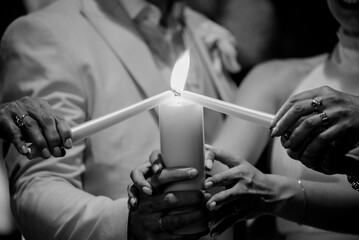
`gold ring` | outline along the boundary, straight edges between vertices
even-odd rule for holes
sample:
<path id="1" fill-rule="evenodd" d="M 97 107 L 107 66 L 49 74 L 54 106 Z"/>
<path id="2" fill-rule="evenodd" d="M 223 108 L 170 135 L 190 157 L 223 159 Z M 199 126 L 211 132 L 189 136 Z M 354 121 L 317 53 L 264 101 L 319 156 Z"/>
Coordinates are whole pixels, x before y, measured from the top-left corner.
<path id="1" fill-rule="evenodd" d="M 312 103 L 311 104 L 314 110 L 314 112 L 319 112 L 319 111 L 318 107 L 322 105 L 322 103 L 323 99 L 319 97 L 314 98 L 312 99 Z"/>

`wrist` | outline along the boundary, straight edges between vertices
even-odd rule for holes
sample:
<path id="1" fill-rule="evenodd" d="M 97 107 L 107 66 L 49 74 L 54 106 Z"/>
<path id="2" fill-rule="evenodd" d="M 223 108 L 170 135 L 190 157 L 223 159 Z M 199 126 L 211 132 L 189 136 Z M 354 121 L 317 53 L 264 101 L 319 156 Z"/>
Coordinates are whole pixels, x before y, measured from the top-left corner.
<path id="1" fill-rule="evenodd" d="M 277 175 L 268 175 L 267 182 L 271 189 L 272 193 L 272 199 L 267 200 L 268 204 L 267 213 L 273 215 L 292 221 L 302 224 L 305 217 L 306 210 L 308 202 L 307 201 L 306 194 L 303 183 L 299 180 Z"/>

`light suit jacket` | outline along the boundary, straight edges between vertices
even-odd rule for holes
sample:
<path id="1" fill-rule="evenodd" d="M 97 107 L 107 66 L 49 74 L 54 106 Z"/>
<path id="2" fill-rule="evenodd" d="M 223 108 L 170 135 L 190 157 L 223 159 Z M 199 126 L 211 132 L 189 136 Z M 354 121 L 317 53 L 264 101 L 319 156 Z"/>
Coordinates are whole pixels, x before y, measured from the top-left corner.
<path id="1" fill-rule="evenodd" d="M 3 102 L 14 100 L 26 95 L 44 98 L 74 126 L 81 123 L 107 114 L 169 89 L 168 85 L 157 68 L 151 53 L 118 0 L 62 0 L 42 10 L 19 19 L 12 24 L 3 38 L 1 51 L 2 67 L 1 89 Z M 12 211 L 17 223 L 26 239 L 127 239 L 127 221 L 128 217 L 126 188 L 130 181 L 129 174 L 132 169 L 145 161 L 152 150 L 159 149 L 158 119 L 155 111 L 150 111 L 139 115 L 92 136 L 85 141 L 74 145 L 64 158 L 37 159 L 29 161 L 11 148 L 6 157 L 6 161 L 10 184 Z M 204 81 L 204 94 L 228 101 L 232 100 L 233 89 L 229 81 L 221 75 L 215 80 L 209 74 Z M 187 24 L 195 51 L 201 57 L 208 58 L 208 53 L 197 49 L 205 49 L 195 33 L 195 27 L 202 21 L 207 21 L 192 11 L 186 10 Z M 219 113 L 209 112 L 205 116 L 209 129 L 218 129 L 223 118 Z"/>

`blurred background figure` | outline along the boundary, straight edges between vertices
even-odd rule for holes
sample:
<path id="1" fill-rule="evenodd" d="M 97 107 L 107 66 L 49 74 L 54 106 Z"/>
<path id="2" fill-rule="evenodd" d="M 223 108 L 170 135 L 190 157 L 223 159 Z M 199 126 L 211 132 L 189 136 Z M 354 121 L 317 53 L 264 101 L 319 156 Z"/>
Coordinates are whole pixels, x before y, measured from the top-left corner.
<path id="1" fill-rule="evenodd" d="M 279 58 L 306 57 L 329 51 L 333 48 L 337 40 L 336 31 L 338 24 L 331 15 L 325 1 L 295 0 L 289 1 L 267 0 L 258 0 L 254 1 L 248 0 L 188 0 L 187 3 L 191 6 L 225 27 L 235 36 L 238 48 L 238 58 L 242 68 L 241 72 L 234 76 L 239 83 L 250 69 L 257 64 L 270 59 Z"/>

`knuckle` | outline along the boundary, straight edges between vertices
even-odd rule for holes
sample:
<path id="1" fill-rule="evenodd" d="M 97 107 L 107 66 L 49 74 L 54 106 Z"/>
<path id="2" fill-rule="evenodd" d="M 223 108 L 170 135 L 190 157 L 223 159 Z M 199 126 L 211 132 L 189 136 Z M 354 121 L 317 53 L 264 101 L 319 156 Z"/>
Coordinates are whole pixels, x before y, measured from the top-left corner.
<path id="1" fill-rule="evenodd" d="M 300 104 L 296 103 L 293 105 L 293 109 L 294 113 L 302 113 L 304 111 L 304 107 Z"/>
<path id="2" fill-rule="evenodd" d="M 135 169 L 131 171 L 130 173 L 130 177 L 133 181 L 134 180 L 136 173 L 136 169 Z"/>
<path id="3" fill-rule="evenodd" d="M 329 141 L 328 137 L 329 137 L 327 134 L 323 133 L 321 135 L 320 133 L 317 137 L 317 140 L 321 143 L 328 143 Z"/>
<path id="4" fill-rule="evenodd" d="M 44 126 L 51 127 L 54 125 L 55 121 L 53 117 L 51 115 L 47 114 L 42 118 L 42 124 L 43 122 Z"/>
<path id="5" fill-rule="evenodd" d="M 51 145 L 59 145 L 61 142 L 61 140 L 57 134 L 47 134 L 46 137 L 47 142 Z"/>
<path id="6" fill-rule="evenodd" d="M 314 118 L 309 118 L 305 119 L 303 123 L 305 128 L 306 128 L 310 129 L 315 128 L 316 124 L 316 122 Z"/>
<path id="7" fill-rule="evenodd" d="M 24 124 L 26 128 L 31 128 L 38 127 L 38 125 L 37 121 L 32 118 L 28 117 L 27 117 L 25 122 L 24 120 Z"/>
<path id="8" fill-rule="evenodd" d="M 176 196 L 172 193 L 167 193 L 169 194 L 165 194 L 163 198 L 164 205 L 168 207 L 170 207 L 176 205 L 177 201 L 177 200 Z"/>

